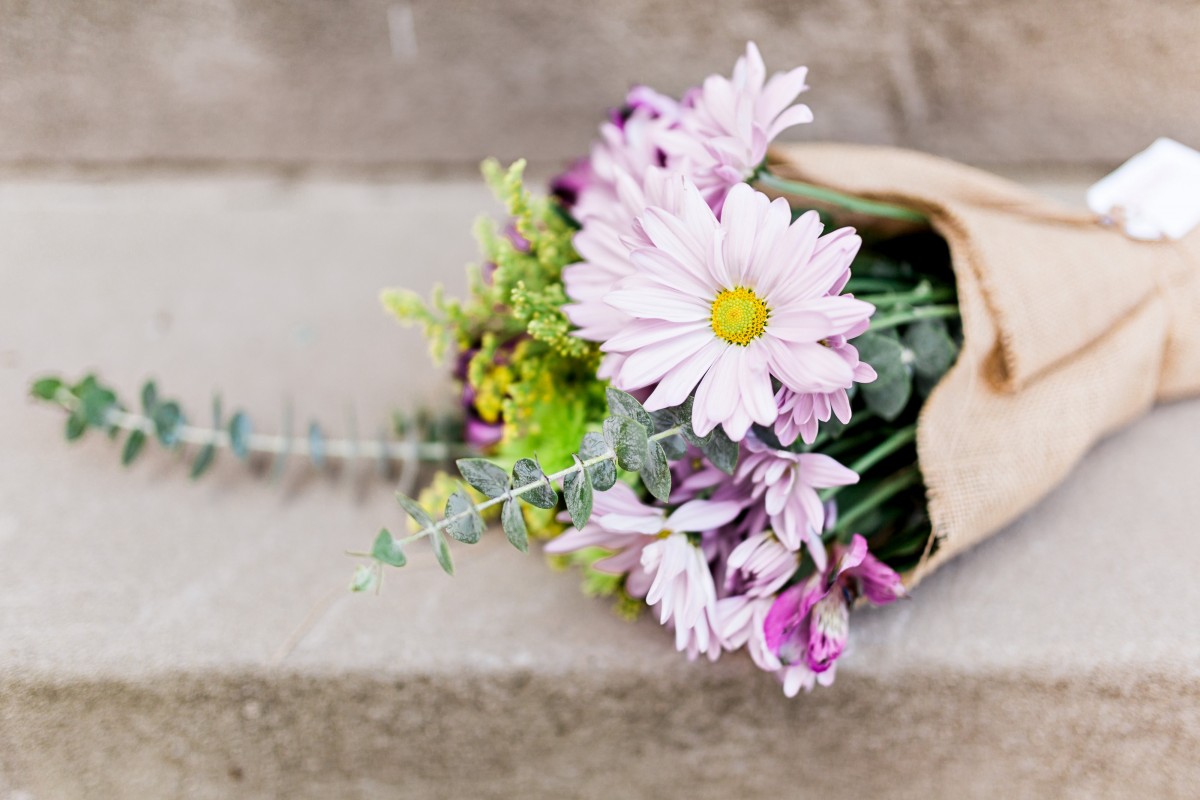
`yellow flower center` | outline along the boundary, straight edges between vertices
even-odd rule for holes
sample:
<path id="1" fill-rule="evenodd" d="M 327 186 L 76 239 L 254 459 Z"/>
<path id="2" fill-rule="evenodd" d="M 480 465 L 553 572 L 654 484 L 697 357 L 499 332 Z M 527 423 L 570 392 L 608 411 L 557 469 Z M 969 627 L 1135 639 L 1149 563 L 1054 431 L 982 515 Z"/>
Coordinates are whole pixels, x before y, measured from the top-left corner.
<path id="1" fill-rule="evenodd" d="M 770 312 L 764 300 L 755 294 L 753 290 L 743 287 L 737 287 L 719 292 L 712 304 L 711 326 L 714 333 L 720 338 L 732 344 L 746 346 L 752 341 L 762 335 L 766 327 Z"/>

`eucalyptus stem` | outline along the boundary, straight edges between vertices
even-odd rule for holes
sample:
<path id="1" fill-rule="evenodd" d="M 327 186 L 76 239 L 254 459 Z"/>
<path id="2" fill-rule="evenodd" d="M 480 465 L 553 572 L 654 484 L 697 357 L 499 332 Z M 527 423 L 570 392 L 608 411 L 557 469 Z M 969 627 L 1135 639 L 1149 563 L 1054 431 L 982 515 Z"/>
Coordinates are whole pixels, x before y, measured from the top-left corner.
<path id="1" fill-rule="evenodd" d="M 766 188 L 832 205 L 851 212 L 908 222 L 924 223 L 928 221 L 925 215 L 913 210 L 892 204 L 868 200 L 810 184 L 780 177 L 769 172 L 764 168 L 757 173 L 752 180 Z"/>
<path id="2" fill-rule="evenodd" d="M 322 440 L 322 455 L 343 460 L 373 459 L 440 461 L 472 454 L 472 449 L 442 442 L 386 441 L 373 441 L 350 438 Z M 310 438 L 251 433 L 246 439 L 246 450 L 259 453 L 310 456 L 312 452 Z M 222 429 L 183 423 L 174 428 L 175 439 L 178 443 L 232 449 L 232 439 L 229 433 Z M 105 421 L 113 427 L 128 431 L 139 431 L 149 437 L 155 435 L 156 427 L 151 417 L 113 407 L 106 412 Z M 55 393 L 54 402 L 69 412 L 75 411 L 80 405 L 79 399 L 64 388 Z"/>
<path id="3" fill-rule="evenodd" d="M 872 511 L 899 493 L 920 483 L 920 475 L 914 465 L 903 469 L 883 481 L 869 494 L 856 504 L 852 506 L 843 514 L 839 514 L 837 522 L 833 529 L 835 535 L 849 531 L 853 525 L 857 523 Z"/>
<path id="4" fill-rule="evenodd" d="M 609 447 L 607 451 L 591 458 L 577 462 L 571 466 L 549 475 L 544 475 L 542 479 L 528 483 L 518 487 L 511 487 L 503 493 L 480 502 L 455 514 L 445 517 L 436 523 L 398 541 L 399 545 L 408 544 L 447 528 L 453 523 L 505 502 L 519 497 L 542 486 L 547 486 L 557 482 L 565 489 L 565 479 L 571 475 L 582 472 L 587 468 L 609 461 L 615 461 L 617 456 L 613 448 Z M 680 434 L 684 429 L 684 425 L 680 424 L 649 436 L 646 441 L 655 442 Z"/>
<path id="5" fill-rule="evenodd" d="M 955 304 L 948 304 L 944 305 L 936 305 L 922 306 L 902 311 L 894 311 L 872 319 L 870 323 L 870 330 L 873 332 L 902 325 L 919 320 L 939 318 L 956 318 L 960 316 L 959 306 Z"/>

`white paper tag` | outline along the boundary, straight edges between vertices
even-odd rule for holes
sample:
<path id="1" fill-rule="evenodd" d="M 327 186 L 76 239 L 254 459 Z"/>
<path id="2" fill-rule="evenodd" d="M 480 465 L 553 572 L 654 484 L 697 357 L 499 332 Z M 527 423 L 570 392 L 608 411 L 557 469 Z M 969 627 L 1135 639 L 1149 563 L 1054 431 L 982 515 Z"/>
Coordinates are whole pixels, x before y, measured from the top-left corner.
<path id="1" fill-rule="evenodd" d="M 1143 240 L 1180 239 L 1200 223 L 1200 152 L 1168 138 L 1161 138 L 1088 189 L 1087 205 L 1096 214 L 1123 222 L 1127 236 Z"/>

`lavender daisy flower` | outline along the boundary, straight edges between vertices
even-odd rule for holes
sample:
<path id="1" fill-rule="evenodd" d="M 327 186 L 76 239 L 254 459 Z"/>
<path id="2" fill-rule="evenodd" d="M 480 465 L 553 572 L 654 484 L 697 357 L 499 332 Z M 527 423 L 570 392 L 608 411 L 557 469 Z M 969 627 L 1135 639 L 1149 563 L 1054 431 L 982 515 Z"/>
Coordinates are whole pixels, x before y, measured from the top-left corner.
<path id="1" fill-rule="evenodd" d="M 749 537 L 734 548 L 726 560 L 725 587 L 734 593 L 757 597 L 771 597 L 795 574 L 799 561 L 796 552 L 787 548 L 770 532 L 762 532 Z"/>
<path id="2" fill-rule="evenodd" d="M 601 349 L 626 356 L 612 382 L 627 391 L 655 385 L 645 404 L 650 411 L 678 405 L 695 389 L 692 425 L 703 436 L 720 423 L 732 439 L 741 441 L 752 424 L 773 425 L 778 415 L 771 378 L 797 392 L 828 392 L 851 385 L 854 370 L 821 341 L 845 333 L 869 318 L 875 307 L 848 296 L 829 295 L 853 256 L 853 249 L 818 246 L 822 227 L 814 211 L 793 222 L 786 200 L 773 201 L 744 184 L 732 188 L 719 222 L 694 185 L 684 179 L 679 213 L 651 206 L 639 221 L 652 246 L 633 249 L 630 258 L 637 271 L 623 280 L 604 299 L 632 319 L 622 331 L 604 342 Z M 857 236 L 838 232 L 837 236 L 857 246 Z"/>
<path id="3" fill-rule="evenodd" d="M 752 176 L 764 160 L 769 144 L 783 131 L 798 124 L 811 122 L 814 116 L 806 105 L 792 103 L 805 90 L 807 69 L 802 67 L 767 78 L 764 63 L 756 44 L 747 44 L 746 54 L 736 62 L 731 79 L 716 75 L 706 79 L 700 89 L 689 93 L 687 103 L 680 116 L 680 128 L 669 132 L 660 140 L 670 167 L 682 170 L 693 179 L 710 205 L 719 212 L 729 189 Z"/>
<path id="4" fill-rule="evenodd" d="M 742 505 L 732 501 L 693 500 L 679 506 L 669 516 L 663 508 L 645 505 L 628 485 L 618 482 L 606 492 L 596 493 L 593 500 L 593 512 L 587 524 L 581 529 L 569 529 L 546 545 L 545 552 L 559 554 L 595 547 L 613 551 L 613 555 L 596 562 L 593 566 L 598 570 L 615 574 L 628 574 L 626 589 L 633 597 L 646 597 L 656 573 L 643 569 L 643 552 L 665 534 L 699 532 L 718 528 L 728 523 L 742 511 Z M 563 521 L 570 519 L 564 515 Z"/>
<path id="5" fill-rule="evenodd" d="M 815 453 L 796 453 L 773 449 L 751 437 L 745 444 L 743 457 L 735 475 L 737 481 L 750 484 L 752 497 L 763 502 L 752 508 L 745 523 L 752 529 L 762 529 L 767 517 L 775 535 L 783 547 L 795 552 L 805 543 L 818 570 L 824 570 L 827 560 L 821 533 L 826 527 L 826 509 L 819 497 L 818 490 L 855 484 L 859 479 L 858 475 L 829 456 Z"/>
<path id="6" fill-rule="evenodd" d="M 643 569 L 654 577 L 645 600 L 650 606 L 658 606 L 660 623 L 674 626 L 677 650 L 684 652 L 692 659 L 702 652 L 714 662 L 721 652 L 720 640 L 712 626 L 715 618 L 716 588 L 707 560 L 701 549 L 691 542 L 687 534 L 675 532 L 655 541 L 642 550 L 641 562 Z"/>

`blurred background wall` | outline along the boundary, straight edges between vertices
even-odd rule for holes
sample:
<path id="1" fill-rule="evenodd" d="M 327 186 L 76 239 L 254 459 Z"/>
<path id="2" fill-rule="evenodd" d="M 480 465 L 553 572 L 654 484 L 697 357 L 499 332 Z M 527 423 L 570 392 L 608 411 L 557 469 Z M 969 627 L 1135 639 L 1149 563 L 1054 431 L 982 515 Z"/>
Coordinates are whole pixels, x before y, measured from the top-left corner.
<path id="1" fill-rule="evenodd" d="M 1195 0 L 819 0 L 756 0 L 740 3 L 705 0 L 475 0 L 196 0 L 95 0 L 88 2 L 0 0 L 0 167 L 91 166 L 329 166 L 362 170 L 470 171 L 485 154 L 552 164 L 583 152 L 605 108 L 617 104 L 629 84 L 639 81 L 676 94 L 712 71 L 728 72 L 748 38 L 759 42 L 770 70 L 808 64 L 815 123 L 793 131 L 792 136 L 913 146 L 983 165 L 1113 163 L 1165 134 L 1200 147 L 1200 3 Z"/>

